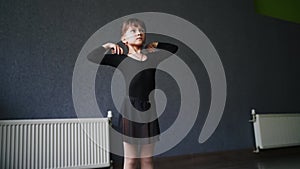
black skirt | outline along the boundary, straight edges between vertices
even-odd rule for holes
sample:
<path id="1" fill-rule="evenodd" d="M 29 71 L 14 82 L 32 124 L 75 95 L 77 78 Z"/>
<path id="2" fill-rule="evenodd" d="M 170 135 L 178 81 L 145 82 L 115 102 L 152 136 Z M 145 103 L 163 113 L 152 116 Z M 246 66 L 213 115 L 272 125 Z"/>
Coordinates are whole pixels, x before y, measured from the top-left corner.
<path id="1" fill-rule="evenodd" d="M 153 143 L 159 140 L 160 131 L 159 124 L 156 112 L 154 100 L 149 101 L 149 100 L 137 98 L 135 97 L 128 97 L 124 99 L 121 110 L 122 117 L 120 118 L 119 125 L 121 129 L 123 136 L 123 141 L 133 144 L 148 144 Z M 140 113 L 145 113 L 149 115 L 150 116 L 137 117 Z M 142 119 L 142 121 L 137 121 L 137 119 Z M 149 118 L 150 119 L 145 119 L 145 118 Z M 134 115 L 135 117 L 131 117 Z"/>

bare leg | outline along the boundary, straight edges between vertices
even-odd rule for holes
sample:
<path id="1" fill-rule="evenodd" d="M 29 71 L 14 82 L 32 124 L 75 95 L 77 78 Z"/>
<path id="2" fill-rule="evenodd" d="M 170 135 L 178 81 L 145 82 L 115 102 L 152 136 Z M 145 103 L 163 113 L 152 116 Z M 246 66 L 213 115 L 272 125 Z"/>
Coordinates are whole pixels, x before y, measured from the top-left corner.
<path id="1" fill-rule="evenodd" d="M 155 144 L 148 144 L 144 145 L 141 145 L 141 169 L 154 169 L 153 161 L 153 157 L 154 147 Z"/>
<path id="2" fill-rule="evenodd" d="M 138 160 L 138 146 L 136 145 L 124 142 L 123 141 L 124 149 L 124 169 L 135 169 L 137 168 Z"/>

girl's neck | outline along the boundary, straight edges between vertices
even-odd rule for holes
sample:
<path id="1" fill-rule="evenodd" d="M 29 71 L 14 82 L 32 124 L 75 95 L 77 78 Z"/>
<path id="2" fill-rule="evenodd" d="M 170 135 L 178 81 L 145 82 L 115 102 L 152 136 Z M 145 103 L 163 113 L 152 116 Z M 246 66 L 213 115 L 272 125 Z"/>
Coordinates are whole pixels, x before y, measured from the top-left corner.
<path id="1" fill-rule="evenodd" d="M 137 53 L 141 53 L 142 49 L 142 47 L 140 46 L 133 46 L 129 45 L 128 48 L 129 49 L 128 53 L 134 53 L 132 54 Z"/>
<path id="2" fill-rule="evenodd" d="M 148 57 L 143 54 L 142 53 L 142 47 L 140 46 L 128 46 L 129 51 L 128 52 L 128 56 L 134 59 L 141 61 L 145 61 L 147 58 Z"/>

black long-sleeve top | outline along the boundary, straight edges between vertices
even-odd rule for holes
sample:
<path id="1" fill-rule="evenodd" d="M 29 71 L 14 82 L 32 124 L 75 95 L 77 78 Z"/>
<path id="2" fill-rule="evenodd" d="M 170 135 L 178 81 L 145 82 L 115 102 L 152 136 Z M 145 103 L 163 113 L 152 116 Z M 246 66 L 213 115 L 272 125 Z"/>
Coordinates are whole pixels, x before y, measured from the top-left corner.
<path id="1" fill-rule="evenodd" d="M 108 65 L 116 68 L 120 70 L 124 76 L 126 87 L 126 93 L 128 96 L 148 100 L 150 92 L 155 88 L 155 76 L 156 68 L 160 62 L 167 58 L 176 52 L 178 48 L 177 46 L 172 44 L 159 42 L 157 46 L 156 51 L 150 53 L 146 53 L 147 59 L 144 61 L 140 61 L 132 58 L 126 55 L 128 50 L 126 46 L 121 43 L 117 43 L 122 47 L 125 52 L 121 55 L 113 54 L 104 54 L 108 51 L 101 46 L 92 51 L 87 57 L 90 61 L 99 64 L 104 65 Z"/>

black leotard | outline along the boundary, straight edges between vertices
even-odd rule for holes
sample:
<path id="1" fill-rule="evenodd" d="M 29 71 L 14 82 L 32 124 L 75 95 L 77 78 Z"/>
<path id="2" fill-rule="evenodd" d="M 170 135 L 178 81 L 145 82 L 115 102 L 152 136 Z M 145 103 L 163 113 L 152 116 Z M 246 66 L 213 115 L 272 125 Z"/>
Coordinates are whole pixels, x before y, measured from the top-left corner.
<path id="1" fill-rule="evenodd" d="M 149 95 L 152 90 L 155 89 L 155 76 L 156 68 L 160 62 L 170 56 L 177 51 L 178 47 L 174 45 L 167 43 L 163 43 L 159 42 L 157 46 L 157 51 L 150 53 L 146 53 L 147 59 L 144 61 L 139 61 L 130 57 L 126 55 L 128 51 L 126 47 L 123 43 L 117 43 L 122 47 L 126 54 L 119 55 L 115 54 L 103 54 L 107 51 L 102 46 L 94 50 L 87 56 L 90 61 L 99 64 L 104 65 L 108 65 L 116 68 L 120 70 L 124 76 L 126 87 L 126 95 L 129 96 L 129 99 L 124 99 L 123 106 L 122 104 L 121 114 L 125 115 L 125 117 L 121 118 L 121 122 L 120 126 L 122 129 L 124 135 L 135 138 L 150 138 L 141 144 L 150 143 L 158 140 L 154 137 L 159 135 L 160 131 L 157 116 L 155 120 L 144 123 L 133 121 L 127 119 L 133 119 L 137 117 L 129 118 L 134 115 L 139 117 L 139 113 L 135 114 L 132 112 L 139 111 L 147 111 L 151 106 L 155 107 L 155 103 L 149 103 Z M 125 139 L 126 142 L 135 143 L 139 144 L 141 141 L 136 141 Z M 156 114 L 156 112 L 151 111 L 146 114 Z M 136 110 L 131 107 L 133 106 Z"/>

